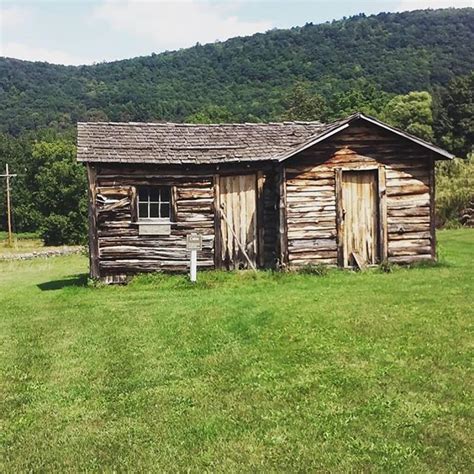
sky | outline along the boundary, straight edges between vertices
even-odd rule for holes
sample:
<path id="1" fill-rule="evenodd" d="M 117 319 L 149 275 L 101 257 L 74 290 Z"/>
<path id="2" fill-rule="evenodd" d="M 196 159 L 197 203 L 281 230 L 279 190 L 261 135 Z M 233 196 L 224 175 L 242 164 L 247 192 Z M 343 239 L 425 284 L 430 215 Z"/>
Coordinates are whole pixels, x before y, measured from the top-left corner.
<path id="1" fill-rule="evenodd" d="M 202 44 L 267 31 L 274 28 L 287 28 L 311 22 L 316 24 L 361 13 L 369 14 L 432 8 L 463 7 L 474 7 L 474 0 L 260 0 L 0 0 L 0 56 L 70 65 L 89 64 L 146 55 L 193 46 L 198 42 Z"/>

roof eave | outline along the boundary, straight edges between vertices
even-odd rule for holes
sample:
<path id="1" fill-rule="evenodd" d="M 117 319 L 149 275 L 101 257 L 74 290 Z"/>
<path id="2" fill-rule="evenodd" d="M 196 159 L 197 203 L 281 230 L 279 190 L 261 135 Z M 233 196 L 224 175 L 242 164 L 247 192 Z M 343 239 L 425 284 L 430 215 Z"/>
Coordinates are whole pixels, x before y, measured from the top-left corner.
<path id="1" fill-rule="evenodd" d="M 365 115 L 359 112 L 356 116 L 349 119 L 352 121 L 358 118 L 362 119 L 394 133 L 407 139 L 421 146 L 429 149 L 433 152 L 443 157 L 438 159 L 453 159 L 457 156 L 435 145 L 415 136 L 411 134 L 398 129 L 376 119 L 372 117 Z"/>
<path id="2" fill-rule="evenodd" d="M 356 120 L 361 119 L 380 127 L 405 138 L 429 150 L 438 155 L 436 159 L 451 160 L 455 158 L 455 156 L 447 151 L 422 139 L 384 123 L 374 118 L 365 115 L 361 113 L 355 113 L 349 117 L 334 129 L 330 129 L 321 135 L 310 139 L 304 143 L 282 155 L 276 156 L 274 159 L 279 162 L 284 161 L 301 152 L 315 145 L 340 132 L 350 126 L 350 124 Z"/>
<path id="3" fill-rule="evenodd" d="M 321 135 L 311 139 L 295 148 L 295 149 L 291 150 L 283 155 L 277 156 L 276 161 L 282 162 L 298 153 L 299 153 L 330 137 L 331 136 L 338 133 L 349 126 L 349 123 L 345 123 L 333 129 L 331 129 Z"/>

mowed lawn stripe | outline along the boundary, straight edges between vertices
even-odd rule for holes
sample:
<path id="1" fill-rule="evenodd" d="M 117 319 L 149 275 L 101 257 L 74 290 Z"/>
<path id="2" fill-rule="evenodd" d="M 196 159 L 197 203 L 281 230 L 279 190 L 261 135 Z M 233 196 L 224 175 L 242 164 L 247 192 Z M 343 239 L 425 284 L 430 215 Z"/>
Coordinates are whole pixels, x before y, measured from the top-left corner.
<path id="1" fill-rule="evenodd" d="M 209 272 L 200 274 L 194 287 L 182 276 L 141 276 L 126 287 L 93 287 L 86 284 L 86 259 L 78 256 L 2 265 L 0 292 L 2 340 L 2 390 L 5 395 L 2 410 L 2 470 L 133 470 L 304 471 L 308 470 L 443 471 L 472 471 L 472 306 L 474 242 L 473 230 L 440 231 L 442 262 L 434 267 L 395 270 L 391 273 L 372 271 L 360 274 L 332 270 L 327 276 Z"/>

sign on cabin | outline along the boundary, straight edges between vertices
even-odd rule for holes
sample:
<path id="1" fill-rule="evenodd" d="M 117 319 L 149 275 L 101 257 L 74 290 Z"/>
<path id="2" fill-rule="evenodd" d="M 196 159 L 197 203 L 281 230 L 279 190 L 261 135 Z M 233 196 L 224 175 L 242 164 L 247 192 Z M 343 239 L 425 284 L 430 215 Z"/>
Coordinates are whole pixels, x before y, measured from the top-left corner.
<path id="1" fill-rule="evenodd" d="M 187 235 L 187 241 L 186 239 L 187 249 L 189 251 L 201 251 L 202 249 L 202 235 L 194 233 Z"/>

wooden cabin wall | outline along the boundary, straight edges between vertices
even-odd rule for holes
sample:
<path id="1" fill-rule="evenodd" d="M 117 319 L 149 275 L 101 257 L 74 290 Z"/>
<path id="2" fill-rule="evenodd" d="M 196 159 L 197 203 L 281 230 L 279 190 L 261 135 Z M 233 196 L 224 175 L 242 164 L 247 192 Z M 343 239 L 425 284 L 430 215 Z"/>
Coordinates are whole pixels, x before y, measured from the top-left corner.
<path id="1" fill-rule="evenodd" d="M 431 152 L 403 138 L 370 125 L 351 125 L 348 129 L 290 159 L 286 164 L 286 178 L 288 263 L 291 267 L 310 263 L 336 265 L 338 261 L 337 243 L 335 170 L 339 168 L 346 169 L 362 169 L 384 165 L 386 172 L 388 261 L 395 263 L 406 263 L 435 258 L 434 209 L 434 163 Z"/>
<path id="2" fill-rule="evenodd" d="M 100 277 L 109 282 L 120 282 L 127 275 L 143 272 L 166 271 L 186 272 L 188 268 L 189 256 L 186 250 L 186 235 L 195 232 L 203 235 L 203 250 L 198 253 L 198 268 L 211 270 L 215 265 L 216 225 L 223 225 L 215 211 L 217 199 L 214 183 L 221 171 L 224 175 L 249 173 L 249 168 L 236 166 L 218 170 L 204 167 L 182 170 L 171 170 L 155 167 L 139 167 L 124 165 L 88 166 L 91 204 L 90 232 L 91 252 L 91 277 Z M 172 186 L 172 214 L 171 234 L 167 236 L 149 236 L 139 235 L 136 211 L 136 188 L 141 185 Z M 276 179 L 271 166 L 262 169 L 255 168 L 262 186 L 259 198 L 259 224 L 261 232 L 259 265 L 270 269 L 275 266 L 278 217 Z M 102 204 L 97 195 L 103 195 L 115 201 L 111 204 Z"/>
<path id="3" fill-rule="evenodd" d="M 214 264 L 214 196 L 212 176 L 199 174 L 173 175 L 166 176 L 161 173 L 150 173 L 150 169 L 131 168 L 126 166 L 108 168 L 100 167 L 97 173 L 97 194 L 107 193 L 112 196 L 123 201 L 123 205 L 113 208 L 101 205 L 97 201 L 97 228 L 100 276 L 127 274 L 155 271 L 187 271 L 189 256 L 186 250 L 186 235 L 194 231 L 203 235 L 203 250 L 198 253 L 198 268 L 212 268 Z M 139 235 L 138 224 L 134 215 L 136 187 L 141 185 L 172 186 L 172 201 L 171 234 L 166 236 L 149 236 Z"/>

